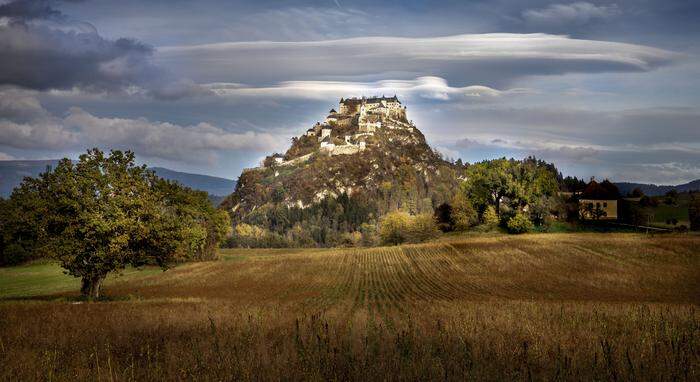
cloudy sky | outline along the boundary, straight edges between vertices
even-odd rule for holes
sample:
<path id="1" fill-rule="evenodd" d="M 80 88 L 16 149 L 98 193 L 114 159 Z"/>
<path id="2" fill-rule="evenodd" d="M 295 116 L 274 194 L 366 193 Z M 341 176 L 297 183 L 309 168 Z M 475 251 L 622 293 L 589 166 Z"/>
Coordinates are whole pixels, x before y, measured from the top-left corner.
<path id="1" fill-rule="evenodd" d="M 318 120 L 342 97 L 397 94 L 430 143 L 447 156 L 471 162 L 503 156 L 520 158 L 531 154 L 555 163 L 565 174 L 628 181 L 676 184 L 700 177 L 700 1 L 649 0 L 589 1 L 447 1 L 365 0 L 294 1 L 78 0 L 50 1 L 0 0 L 0 160 L 75 157 L 89 147 L 132 149 L 145 164 L 236 179 L 242 168 L 256 165 L 267 153 L 286 149 L 292 136 L 300 134 Z"/>

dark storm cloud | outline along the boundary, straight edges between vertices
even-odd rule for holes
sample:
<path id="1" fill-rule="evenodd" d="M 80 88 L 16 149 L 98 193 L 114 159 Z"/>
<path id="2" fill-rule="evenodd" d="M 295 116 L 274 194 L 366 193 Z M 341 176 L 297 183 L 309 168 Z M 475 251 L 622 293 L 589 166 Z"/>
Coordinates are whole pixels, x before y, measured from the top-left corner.
<path id="1" fill-rule="evenodd" d="M 88 23 L 69 20 L 65 15 L 51 7 L 51 1 L 14 1 L 0 7 L 0 49 L 4 58 L 0 61 L 0 85 L 11 85 L 38 90 L 79 88 L 88 91 L 122 91 L 134 86 L 141 88 L 144 93 L 158 98 L 175 99 L 187 96 L 208 93 L 189 80 L 177 78 L 165 70 L 154 65 L 151 61 L 154 49 L 145 43 L 130 38 L 107 39 L 99 35 L 94 27 Z"/>
<path id="2" fill-rule="evenodd" d="M 27 19 L 64 19 L 63 14 L 59 11 L 53 8 L 50 1 L 34 0 L 19 0 L 0 5 L 0 17 L 5 17 Z"/>
<path id="3" fill-rule="evenodd" d="M 153 51 L 151 47 L 130 39 L 107 40 L 96 34 L 59 30 L 48 26 L 15 21 L 0 27 L 0 48 L 3 52 L 4 59 L 0 63 L 0 83 L 41 90 L 50 89 L 63 89 L 78 87 L 99 90 L 113 90 L 139 82 L 150 75 L 157 74 L 155 67 L 148 61 Z"/>

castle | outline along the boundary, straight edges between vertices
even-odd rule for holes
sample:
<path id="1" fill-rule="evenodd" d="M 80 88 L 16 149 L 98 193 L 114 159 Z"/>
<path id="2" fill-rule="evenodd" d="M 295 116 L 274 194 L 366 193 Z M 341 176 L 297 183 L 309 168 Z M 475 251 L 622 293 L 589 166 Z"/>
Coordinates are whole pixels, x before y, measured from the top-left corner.
<path id="1" fill-rule="evenodd" d="M 340 99 L 338 107 L 338 111 L 331 109 L 326 119 L 324 124 L 318 123 L 306 132 L 306 136 L 319 136 L 319 142 L 330 136 L 334 126 L 341 127 L 349 127 L 356 119 L 360 133 L 372 133 L 382 127 L 382 121 L 390 121 L 399 126 L 407 128 L 411 126 L 406 119 L 406 107 L 401 104 L 396 95 L 392 97 L 369 97 Z"/>
<path id="2" fill-rule="evenodd" d="M 312 128 L 308 129 L 302 138 L 309 140 L 313 139 L 318 145 L 318 152 L 329 155 L 351 155 L 365 150 L 367 146 L 367 138 L 372 136 L 380 129 L 403 129 L 413 133 L 414 127 L 406 118 L 406 107 L 401 104 L 396 95 L 392 97 L 365 97 L 341 98 L 338 104 L 338 110 L 331 109 L 324 122 L 317 122 Z M 299 158 L 291 158 L 285 162 L 281 156 L 265 163 L 284 166 L 288 164 L 297 163 Z"/>

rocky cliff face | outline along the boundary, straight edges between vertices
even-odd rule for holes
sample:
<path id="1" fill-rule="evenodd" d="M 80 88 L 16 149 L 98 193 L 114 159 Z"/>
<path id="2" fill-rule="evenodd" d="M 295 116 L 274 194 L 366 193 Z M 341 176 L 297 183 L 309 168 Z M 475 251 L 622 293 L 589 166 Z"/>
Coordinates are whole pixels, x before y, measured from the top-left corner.
<path id="1" fill-rule="evenodd" d="M 342 99 L 338 113 L 333 109 L 324 122 L 316 124 L 303 135 L 295 138 L 286 153 L 267 157 L 263 166 L 244 171 L 241 175 L 235 191 L 222 205 L 232 213 L 234 221 L 245 221 L 251 212 L 264 206 L 285 207 L 291 209 L 305 209 L 328 198 L 336 198 L 342 195 L 368 200 L 375 210 L 373 215 L 379 215 L 395 209 L 403 209 L 413 213 L 432 212 L 434 207 L 450 198 L 456 189 L 460 169 L 445 161 L 429 147 L 422 132 L 406 118 L 406 110 L 395 97 L 345 100 L 353 107 L 344 106 Z"/>

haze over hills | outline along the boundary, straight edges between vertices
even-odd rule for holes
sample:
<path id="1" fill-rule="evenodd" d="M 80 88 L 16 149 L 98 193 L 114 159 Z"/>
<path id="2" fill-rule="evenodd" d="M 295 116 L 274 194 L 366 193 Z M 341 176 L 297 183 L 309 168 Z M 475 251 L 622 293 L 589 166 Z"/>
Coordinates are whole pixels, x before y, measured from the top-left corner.
<path id="1" fill-rule="evenodd" d="M 644 194 L 650 196 L 659 196 L 664 194 L 673 189 L 679 192 L 697 191 L 700 190 L 700 179 L 686 183 L 677 185 L 661 185 L 637 183 L 623 182 L 615 183 L 619 190 L 623 195 L 628 193 L 638 187 Z"/>
<path id="2" fill-rule="evenodd" d="M 229 179 L 205 175 L 180 172 L 160 167 L 152 167 L 151 169 L 155 171 L 157 175 L 163 178 L 176 181 L 185 186 L 195 189 L 207 192 L 215 205 L 223 198 L 222 197 L 229 194 L 235 189 L 236 181 Z M 46 170 L 47 166 L 55 166 L 59 160 L 10 160 L 8 161 L 0 161 L 0 196 L 5 197 L 9 196 L 14 188 L 22 182 L 23 178 L 28 176 L 33 177 Z"/>

